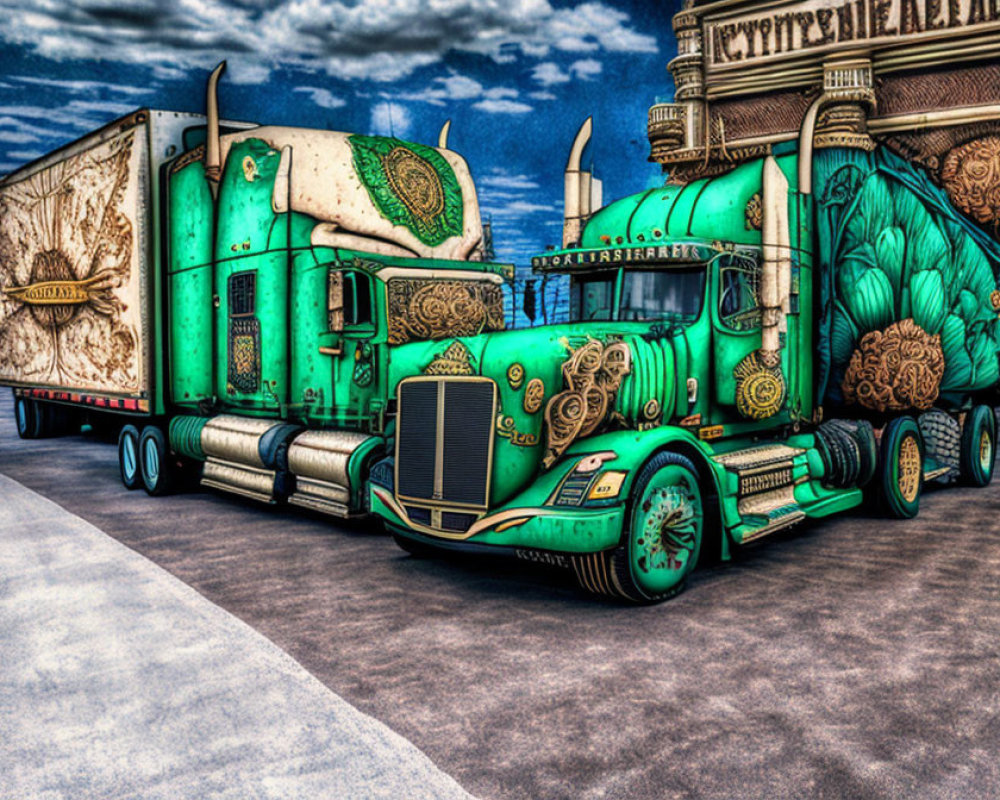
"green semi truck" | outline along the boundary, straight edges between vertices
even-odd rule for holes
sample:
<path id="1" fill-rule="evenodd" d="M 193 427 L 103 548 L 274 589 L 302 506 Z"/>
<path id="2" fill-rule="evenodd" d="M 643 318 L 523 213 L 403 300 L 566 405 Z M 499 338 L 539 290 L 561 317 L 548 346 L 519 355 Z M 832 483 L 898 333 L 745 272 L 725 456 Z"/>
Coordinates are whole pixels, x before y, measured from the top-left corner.
<path id="1" fill-rule="evenodd" d="M 187 469 L 198 473 L 202 484 L 268 502 L 285 501 L 342 517 L 364 511 L 366 471 L 383 451 L 394 413 L 387 375 L 391 351 L 408 343 L 504 328 L 504 287 L 514 268 L 481 260 L 483 232 L 473 179 L 463 158 L 447 148 L 447 125 L 436 148 L 385 137 L 218 121 L 216 94 L 221 64 L 209 81 L 206 116 L 142 109 L 2 179 L 0 190 L 0 383 L 13 386 L 18 433 L 29 438 L 51 434 L 82 413 L 119 428 L 119 465 L 124 486 L 164 494 Z"/>
<path id="2" fill-rule="evenodd" d="M 1000 273 L 1000 109 L 985 88 L 998 66 L 981 48 L 1000 39 L 1000 20 L 978 20 L 973 34 L 956 26 L 868 27 L 819 47 L 820 19 L 835 27 L 837 19 L 822 2 L 775 3 L 800 12 L 801 37 L 775 41 L 758 3 L 689 3 L 675 21 L 682 47 L 675 63 L 676 102 L 651 108 L 649 130 L 653 156 L 670 173 L 667 183 L 593 211 L 580 161 L 590 124 L 575 141 L 567 168 L 564 248 L 533 259 L 536 272 L 568 276 L 572 292 L 569 324 L 406 345 L 389 364 L 397 405 L 391 453 L 371 471 L 370 503 L 403 548 L 419 554 L 443 550 L 509 556 L 571 570 L 583 589 L 636 602 L 659 601 L 678 593 L 704 552 L 728 559 L 736 549 L 801 521 L 855 508 L 871 497 L 892 518 L 914 517 L 926 481 L 990 484 L 996 456 Z M 860 58 L 858 38 L 872 36 Z"/>

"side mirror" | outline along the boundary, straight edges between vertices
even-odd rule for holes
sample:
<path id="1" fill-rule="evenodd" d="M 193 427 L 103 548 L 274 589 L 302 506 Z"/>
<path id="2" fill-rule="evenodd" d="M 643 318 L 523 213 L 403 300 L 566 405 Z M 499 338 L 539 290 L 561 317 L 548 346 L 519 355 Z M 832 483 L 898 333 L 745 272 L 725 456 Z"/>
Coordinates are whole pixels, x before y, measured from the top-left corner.
<path id="1" fill-rule="evenodd" d="M 525 281 L 523 293 L 523 303 L 522 308 L 525 315 L 529 321 L 534 322 L 537 313 L 536 296 L 536 288 L 534 279 L 529 279 Z"/>

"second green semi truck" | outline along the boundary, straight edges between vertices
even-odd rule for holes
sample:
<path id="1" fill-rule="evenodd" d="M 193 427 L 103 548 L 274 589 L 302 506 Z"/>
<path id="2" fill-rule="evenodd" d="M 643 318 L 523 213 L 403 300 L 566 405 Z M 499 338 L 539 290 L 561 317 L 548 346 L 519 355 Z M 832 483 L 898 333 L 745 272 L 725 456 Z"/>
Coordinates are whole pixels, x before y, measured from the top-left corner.
<path id="1" fill-rule="evenodd" d="M 675 101 L 649 110 L 651 155 L 669 175 L 665 184 L 593 210 L 580 158 L 590 127 L 582 128 L 567 165 L 564 247 L 533 259 L 537 273 L 567 275 L 572 289 L 569 324 L 405 346 L 389 365 L 398 406 L 391 452 L 371 472 L 371 505 L 406 550 L 425 553 L 441 550 L 508 556 L 565 568 L 589 591 L 643 603 L 677 594 L 706 550 L 728 559 L 735 549 L 804 520 L 854 508 L 870 497 L 891 517 L 915 516 L 926 480 L 987 486 L 995 471 L 1000 297 L 1000 110 L 995 95 L 1000 19 L 953 4 L 951 24 L 905 3 L 848 4 L 836 14 L 824 2 L 691 2 L 675 18 L 680 54 L 671 65 L 677 88 Z"/>

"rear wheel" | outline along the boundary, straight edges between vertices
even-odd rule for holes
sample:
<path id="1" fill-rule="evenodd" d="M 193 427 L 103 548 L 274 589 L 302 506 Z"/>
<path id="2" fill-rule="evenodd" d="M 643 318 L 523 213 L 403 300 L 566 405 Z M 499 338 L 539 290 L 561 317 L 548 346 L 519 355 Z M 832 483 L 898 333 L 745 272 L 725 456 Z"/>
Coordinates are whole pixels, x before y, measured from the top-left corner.
<path id="1" fill-rule="evenodd" d="M 610 565 L 614 578 L 615 593 L 634 602 L 651 603 L 667 599 L 682 591 L 698 560 L 704 527 L 704 510 L 695 465 L 688 459 L 675 453 L 656 454 L 641 471 L 632 490 L 626 538 L 620 546 L 609 554 Z"/>
<path id="2" fill-rule="evenodd" d="M 142 482 L 139 463 L 139 432 L 135 425 L 124 425 L 119 434 L 118 441 L 118 454 L 120 474 L 123 485 L 130 490 L 138 489 Z"/>
<path id="3" fill-rule="evenodd" d="M 960 456 L 960 475 L 963 481 L 971 486 L 984 487 L 991 483 L 995 467 L 996 449 L 996 419 L 992 408 L 985 405 L 974 406 L 967 416 L 961 435 Z"/>
<path id="4" fill-rule="evenodd" d="M 139 462 L 142 484 L 148 494 L 152 496 L 159 496 L 169 493 L 173 485 L 176 471 L 170 455 L 166 437 L 161 429 L 154 425 L 148 425 L 143 430 L 139 439 Z"/>
<path id="5" fill-rule="evenodd" d="M 25 439 L 30 439 L 37 438 L 37 410 L 34 403 L 30 399 L 22 397 L 15 397 L 14 402 L 14 409 L 17 432 L 20 438 Z"/>
<path id="6" fill-rule="evenodd" d="M 917 422 L 912 417 L 904 416 L 892 420 L 883 431 L 880 462 L 880 485 L 882 505 L 888 515 L 895 518 L 908 519 L 917 516 L 923 485 L 923 464 L 924 444 Z"/>

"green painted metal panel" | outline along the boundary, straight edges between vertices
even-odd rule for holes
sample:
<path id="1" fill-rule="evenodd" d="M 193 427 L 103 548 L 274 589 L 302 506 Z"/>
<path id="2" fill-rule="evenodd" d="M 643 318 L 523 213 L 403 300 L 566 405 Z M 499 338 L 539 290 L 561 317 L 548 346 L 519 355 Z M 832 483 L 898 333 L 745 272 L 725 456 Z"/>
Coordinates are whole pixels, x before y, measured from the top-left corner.
<path id="1" fill-rule="evenodd" d="M 212 398 L 213 392 L 212 371 L 213 353 L 212 331 L 213 303 L 212 257 L 214 205 L 201 160 L 181 168 L 170 177 L 168 218 L 169 252 L 168 278 L 169 296 L 169 344 L 171 401 L 178 406 L 196 407 L 200 400 Z"/>
<path id="2" fill-rule="evenodd" d="M 215 294 L 219 297 L 216 312 L 216 394 L 225 406 L 251 413 L 283 416 L 288 400 L 288 214 L 276 214 L 272 207 L 272 196 L 281 154 L 261 139 L 248 139 L 234 145 L 229 152 L 219 189 L 217 234 L 215 248 L 216 262 Z"/>

